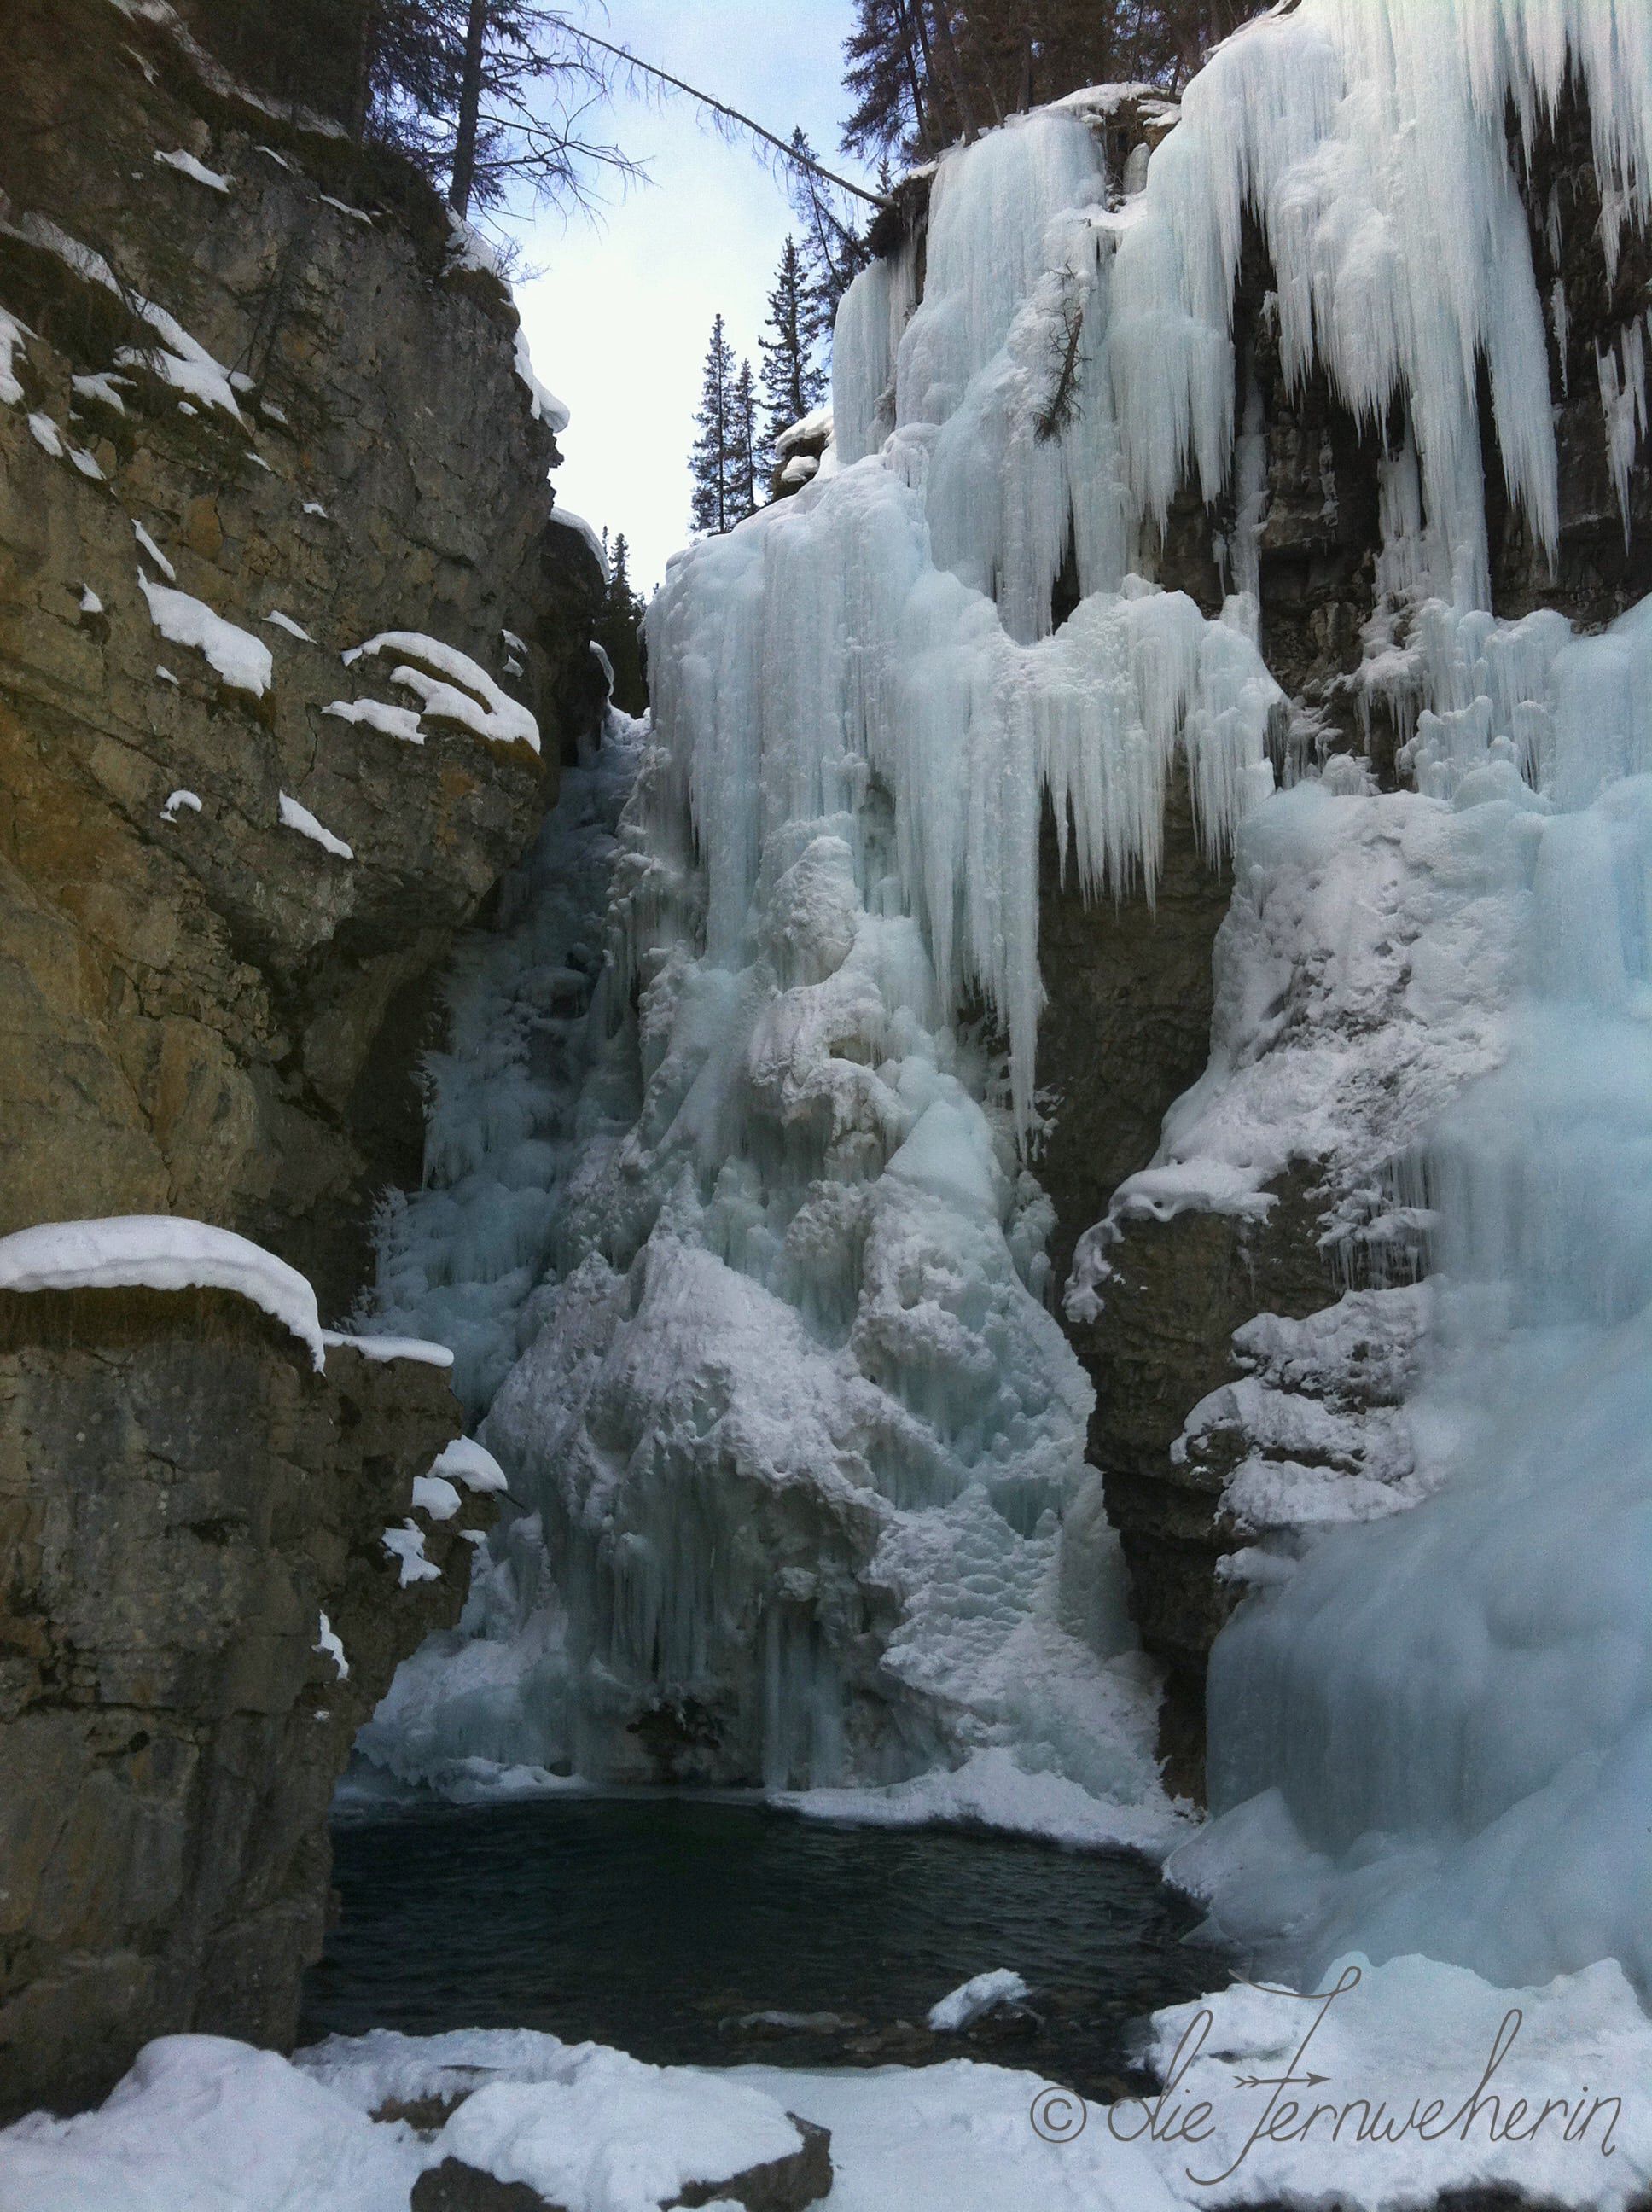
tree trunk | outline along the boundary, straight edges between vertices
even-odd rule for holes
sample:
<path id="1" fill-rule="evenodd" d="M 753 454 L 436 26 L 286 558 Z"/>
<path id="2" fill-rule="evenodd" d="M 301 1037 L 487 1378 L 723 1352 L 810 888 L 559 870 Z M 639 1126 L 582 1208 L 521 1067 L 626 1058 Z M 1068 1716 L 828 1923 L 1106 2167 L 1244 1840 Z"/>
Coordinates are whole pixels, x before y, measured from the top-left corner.
<path id="1" fill-rule="evenodd" d="M 353 141 L 359 146 L 364 143 L 371 104 L 372 76 L 377 46 L 379 0 L 361 0 L 361 15 L 356 76 L 351 120 Z"/>
<path id="2" fill-rule="evenodd" d="M 470 0 L 454 155 L 448 198 L 449 204 L 461 219 L 466 218 L 475 183 L 480 104 L 490 0 Z"/>
<path id="3" fill-rule="evenodd" d="M 967 143 L 977 135 L 974 110 L 961 69 L 950 16 L 951 0 L 933 0 L 934 47 L 940 58 L 943 73 L 952 95 L 963 137 Z M 931 0 L 914 0 L 920 18 Z"/>

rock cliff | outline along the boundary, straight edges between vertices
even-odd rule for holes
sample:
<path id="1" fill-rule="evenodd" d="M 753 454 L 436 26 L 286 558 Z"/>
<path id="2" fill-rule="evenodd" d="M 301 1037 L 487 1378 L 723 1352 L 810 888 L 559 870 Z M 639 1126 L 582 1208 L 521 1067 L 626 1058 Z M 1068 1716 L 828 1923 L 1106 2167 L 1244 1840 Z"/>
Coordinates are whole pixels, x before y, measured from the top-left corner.
<path id="1" fill-rule="evenodd" d="M 363 1287 L 375 1200 L 422 1172 L 421 1058 L 443 1019 L 437 977 L 453 941 L 528 844 L 603 694 L 589 642 L 604 581 L 586 535 L 553 511 L 558 405 L 533 383 L 507 289 L 412 172 L 235 82 L 160 0 L 28 0 L 7 13 L 9 102 L 0 173 L 0 1236 L 41 1221 L 127 1214 L 184 1215 L 250 1236 L 312 1279 L 325 1316 L 343 1316 Z M 0 1327 L 0 2114 L 100 2094 L 149 2035 L 193 2026 L 280 2042 L 293 2033 L 301 1968 L 318 1951 L 327 1892 L 326 1803 L 352 1737 L 404 1654 L 459 1612 L 471 1547 L 421 1512 L 436 1578 L 408 1585 L 382 1540 L 459 1419 L 444 1372 L 335 1346 L 321 1375 L 295 1339 L 227 1292 L 9 1294 Z M 322 1613 L 343 1640 L 348 1680 L 317 1642 Z"/>
<path id="2" fill-rule="evenodd" d="M 343 1309 L 364 1276 L 367 1223 L 379 1189 L 418 1180 L 422 1131 L 414 1067 L 436 1001 L 428 978 L 554 799 L 558 758 L 601 703 L 588 641 L 603 583 L 583 537 L 550 522 L 554 430 L 519 374 L 516 313 L 499 281 L 455 247 L 441 210 L 416 177 L 206 83 L 166 22 L 80 0 L 65 9 L 28 6 L 12 27 L 17 96 L 0 155 L 0 305 L 11 320 L 0 436 L 0 886 L 7 961 L 0 1019 L 9 1066 L 0 1232 L 40 1218 L 167 1210 L 229 1225 L 275 1249 L 316 1281 L 325 1311 Z M 340 657 L 385 632 L 426 637 L 515 690 L 538 715 L 544 749 L 477 735 L 483 708 L 407 649 L 349 669 Z M 386 685 L 407 661 L 428 676 L 423 694 Z"/>

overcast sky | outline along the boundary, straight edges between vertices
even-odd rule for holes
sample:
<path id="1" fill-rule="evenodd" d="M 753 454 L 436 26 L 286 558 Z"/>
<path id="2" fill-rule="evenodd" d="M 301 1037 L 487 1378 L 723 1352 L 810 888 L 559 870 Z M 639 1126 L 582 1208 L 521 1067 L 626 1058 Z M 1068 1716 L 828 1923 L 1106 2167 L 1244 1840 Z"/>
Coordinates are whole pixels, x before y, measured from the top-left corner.
<path id="1" fill-rule="evenodd" d="M 526 256 L 544 274 L 517 289 L 537 374 L 573 410 L 556 480 L 558 500 L 601 528 L 625 532 L 634 549 L 633 579 L 646 593 L 688 533 L 688 456 L 711 320 L 721 310 L 737 352 L 753 357 L 776 260 L 792 221 L 780 185 L 744 145 L 725 143 L 681 101 L 663 107 L 619 98 L 611 135 L 648 166 L 652 178 L 599 213 L 595 225 L 544 216 L 520 234 Z M 759 118 L 784 137 L 800 122 L 823 157 L 835 155 L 842 109 L 841 46 L 852 17 L 851 0 L 610 0 L 610 36 Z"/>

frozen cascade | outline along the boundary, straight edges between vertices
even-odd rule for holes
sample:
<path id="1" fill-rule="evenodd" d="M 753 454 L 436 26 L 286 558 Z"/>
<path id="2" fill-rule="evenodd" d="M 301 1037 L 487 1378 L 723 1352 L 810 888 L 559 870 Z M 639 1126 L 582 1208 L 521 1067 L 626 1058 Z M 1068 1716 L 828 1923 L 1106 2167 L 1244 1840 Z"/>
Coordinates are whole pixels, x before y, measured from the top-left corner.
<path id="1" fill-rule="evenodd" d="M 501 990 L 484 952 L 467 1001 L 469 1073 L 443 1078 L 431 1142 L 446 1188 L 414 1202 L 386 1240 L 385 1325 L 437 1327 L 441 1302 L 477 1329 L 471 1371 L 488 1381 L 523 1347 L 492 1401 L 483 1434 L 530 1506 L 483 1561 L 465 1626 L 405 1668 L 362 1747 L 395 1771 L 460 1786 L 501 1769 L 873 1785 L 978 1759 L 1112 1807 L 1102 1830 L 1151 1844 L 1168 1833 L 1152 1750 L 1154 1682 L 1127 1626 L 1119 1552 L 1083 1457 L 1090 1390 L 1046 1304 L 1048 1207 L 1016 1149 L 1034 1115 L 1039 818 L 1048 793 L 1083 878 L 1096 890 L 1154 879 L 1166 782 L 1181 757 L 1212 849 L 1271 784 L 1267 739 L 1284 703 L 1254 652 L 1248 610 L 1220 623 L 1129 573 L 1121 527 L 1096 555 L 1096 587 L 1053 635 L 1048 603 L 1080 469 L 1081 429 L 1033 438 L 1077 239 L 1094 274 L 1107 186 L 1094 136 L 1071 104 L 949 158 L 938 175 L 926 294 L 906 320 L 911 270 L 869 276 L 844 307 L 839 422 L 894 419 L 884 447 L 674 562 L 649 617 L 656 725 L 624 822 L 576 1157 L 550 1188 L 535 1160 L 509 1206 L 521 1072 L 495 1081 Z M 971 523 L 946 434 L 992 422 L 1003 440 L 1001 520 L 1017 507 L 1017 470 L 1046 452 L 1055 468 L 1040 562 L 1006 565 Z"/>
<path id="2" fill-rule="evenodd" d="M 1599 638 L 1570 638 L 1557 617 L 1510 626 L 1435 620 L 1525 659 L 1527 697 L 1488 682 L 1448 736 L 1421 764 L 1442 805 L 1488 818 L 1484 866 L 1504 884 L 1523 977 L 1504 1064 L 1461 1092 L 1426 1146 L 1421 1167 L 1437 1215 L 1436 1368 L 1413 1415 L 1456 1439 L 1439 1493 L 1414 1510 L 1323 1541 L 1276 1595 L 1242 1610 L 1218 1644 L 1211 1674 L 1214 1798 L 1224 1815 L 1187 1850 L 1180 1871 L 1213 1899 L 1224 1927 L 1303 1972 L 1355 1944 L 1377 1959 L 1418 1949 L 1512 1985 L 1612 1956 L 1652 1990 L 1645 1905 L 1652 1876 L 1652 602 L 1644 602 Z M 1518 774 L 1509 720 L 1529 732 L 1528 786 Z M 1479 731 L 1479 763 L 1470 763 L 1464 726 Z M 1467 663 L 1494 680 L 1496 653 Z"/>
<path id="3" fill-rule="evenodd" d="M 1183 757 L 1204 837 L 1261 849 L 1315 807 L 1382 810 L 1356 776 L 1270 800 L 1269 739 L 1284 703 L 1254 651 L 1255 605 L 1241 592 L 1214 623 L 1149 580 L 1167 505 L 1189 465 L 1211 498 L 1237 491 L 1236 577 L 1248 582 L 1255 487 L 1235 459 L 1233 295 L 1247 208 L 1273 255 L 1283 350 L 1388 433 L 1382 587 L 1365 688 L 1415 735 L 1408 822 L 1484 817 L 1463 848 L 1490 898 L 1519 910 L 1533 998 L 1522 1045 L 1428 1156 L 1446 1234 L 1449 1365 L 1434 1387 L 1465 1438 L 1462 1474 L 1417 1512 L 1331 1541 L 1224 1641 L 1218 1666 L 1216 1768 L 1230 1814 L 1195 1850 L 1234 1924 L 1339 1930 L 1534 1975 L 1640 1941 L 1613 1921 L 1646 1871 L 1601 1819 L 1575 1911 L 1557 1909 L 1539 1811 L 1565 1828 L 1556 1745 L 1625 1788 L 1630 1735 L 1644 1760 L 1648 1635 L 1606 1630 L 1639 1509 L 1545 1400 L 1502 1458 L 1474 1443 L 1511 1370 L 1531 1394 L 1568 1351 L 1596 1360 L 1595 1441 L 1630 1429 L 1633 1357 L 1602 1329 L 1638 1326 L 1631 1206 L 1601 1224 L 1638 1139 L 1631 1039 L 1646 992 L 1641 785 L 1647 684 L 1637 625 L 1573 641 L 1558 617 L 1489 617 L 1476 362 L 1485 361 L 1504 477 L 1538 543 L 1552 543 L 1558 501 L 1543 326 L 1503 112 L 1529 136 L 1572 67 L 1584 84 L 1612 205 L 1644 212 L 1652 180 L 1652 15 L 1623 0 L 1303 0 L 1218 51 L 1133 197 L 1119 201 L 1081 95 L 946 156 L 935 176 L 922 297 L 914 255 L 867 271 L 843 304 L 834 376 L 838 447 L 802 495 L 677 560 L 650 617 L 657 723 L 624 823 L 576 1146 L 500 1304 L 510 1321 L 485 1436 L 529 1505 L 483 1560 L 465 1628 L 404 1669 L 364 1747 L 398 1773 L 462 1786 L 519 1766 L 601 1775 L 872 1783 L 992 1760 L 1156 1821 L 1147 1671 L 1128 1645 L 1115 1545 L 1081 1456 L 1089 1390 L 1043 1304 L 1045 1204 L 1015 1152 L 1035 1118 L 1037 827 L 1048 795 L 1072 862 L 1093 890 L 1154 882 L 1165 780 Z M 1600 1530 L 1591 1571 L 1520 1583 L 1525 1508 L 1546 1562 Z M 1593 1093 L 1566 1091 L 1544 1045 L 1610 1038 Z M 1497 1951 L 1485 1899 L 1537 1894 L 1524 1952 Z M 1403 1923 L 1393 1869 L 1432 1857 L 1432 1900 Z M 1569 1511 L 1544 1507 L 1534 1439 L 1552 1436 Z M 1242 1165 L 1190 1202 L 1247 1203 L 1261 1171 Z M 1561 1185 L 1552 1128 L 1598 1130 Z M 1510 1190 L 1555 1191 L 1519 1248 Z M 1611 1249 L 1610 1292 L 1588 1306 L 1585 1255 Z M 1294 1869 L 1270 1888 L 1251 1847 L 1259 1837 Z M 1627 467 L 1641 415 L 1619 408 Z M 1079 604 L 1054 627 L 1064 571 Z"/>
<path id="4" fill-rule="evenodd" d="M 632 785 L 646 736 L 645 726 L 610 709 L 601 747 L 563 775 L 560 796 L 527 860 L 506 883 L 494 927 L 463 945 L 446 982 L 451 1030 L 446 1050 L 429 1058 L 425 1188 L 388 1206 L 378 1225 L 378 1281 L 363 1327 L 446 1344 L 454 1352 L 453 1387 L 470 1418 L 479 1418 L 535 1329 L 532 1299 L 552 1259 L 558 1191 L 581 1149 L 599 1094 L 580 1104 L 586 1073 L 585 1014 L 603 968 L 604 917 L 620 812 Z M 610 1110 L 622 1118 L 635 1109 L 634 1097 L 623 1093 Z"/>

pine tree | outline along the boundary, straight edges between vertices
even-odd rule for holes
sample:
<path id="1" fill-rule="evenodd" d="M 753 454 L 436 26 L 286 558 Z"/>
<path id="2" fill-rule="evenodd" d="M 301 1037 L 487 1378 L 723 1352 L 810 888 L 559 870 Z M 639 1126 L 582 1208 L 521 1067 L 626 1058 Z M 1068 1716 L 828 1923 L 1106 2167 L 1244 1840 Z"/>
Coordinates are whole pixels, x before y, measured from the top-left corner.
<path id="1" fill-rule="evenodd" d="M 845 146 L 866 156 L 922 160 L 1029 106 L 1092 83 L 1136 80 L 1177 90 L 1209 47 L 1259 10 L 1263 0 L 857 0 L 854 27 L 845 44 L 845 82 L 855 102 L 842 137 Z"/>
<path id="2" fill-rule="evenodd" d="M 730 498 L 732 520 L 738 522 L 754 513 L 759 502 L 758 481 L 760 442 L 755 383 L 750 362 L 743 359 L 734 388 L 731 429 L 732 442 Z"/>
<path id="3" fill-rule="evenodd" d="M 813 309 L 823 329 L 829 332 L 842 295 L 870 256 L 848 199 L 818 172 L 808 137 L 799 127 L 793 135 L 792 149 L 795 160 L 787 179 L 787 195 L 801 230 L 800 256 Z"/>
<path id="4" fill-rule="evenodd" d="M 595 635 L 608 655 L 613 672 L 612 703 L 624 713 L 639 716 L 647 711 L 648 700 L 641 629 L 645 609 L 631 582 L 629 571 L 629 549 L 625 533 L 615 536 L 610 556 L 610 579 Z"/>
<path id="5" fill-rule="evenodd" d="M 765 474 L 773 466 L 774 441 L 786 430 L 822 404 L 827 387 L 826 374 L 818 356 L 823 325 L 820 302 L 810 288 L 795 239 L 788 235 L 768 301 L 768 320 L 759 341 L 763 421 L 758 465 Z"/>
<path id="6" fill-rule="evenodd" d="M 691 526 L 697 532 L 719 533 L 732 528 L 744 512 L 734 497 L 738 472 L 735 448 L 737 370 L 721 313 L 715 317 L 705 363 L 701 404 L 695 419 L 699 434 L 689 460 L 692 480 Z"/>

